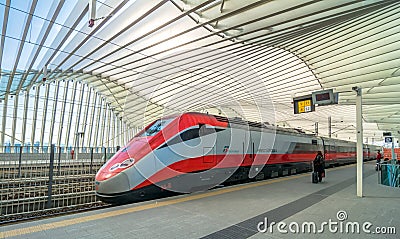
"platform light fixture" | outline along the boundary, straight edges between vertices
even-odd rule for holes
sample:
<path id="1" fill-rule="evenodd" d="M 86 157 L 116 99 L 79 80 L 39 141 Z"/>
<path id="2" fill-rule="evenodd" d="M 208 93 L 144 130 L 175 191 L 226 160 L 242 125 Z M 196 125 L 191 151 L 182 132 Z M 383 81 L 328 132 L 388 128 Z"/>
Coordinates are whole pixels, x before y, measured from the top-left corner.
<path id="1" fill-rule="evenodd" d="M 43 71 L 43 76 L 42 81 L 45 82 L 46 81 L 48 76 L 48 71 L 47 66 L 46 64 L 43 68 L 42 73 Z"/>
<path id="2" fill-rule="evenodd" d="M 96 16 L 96 0 L 88 0 L 89 2 L 89 20 L 88 25 L 89 27 L 93 27 L 94 25 L 95 20 Z"/>

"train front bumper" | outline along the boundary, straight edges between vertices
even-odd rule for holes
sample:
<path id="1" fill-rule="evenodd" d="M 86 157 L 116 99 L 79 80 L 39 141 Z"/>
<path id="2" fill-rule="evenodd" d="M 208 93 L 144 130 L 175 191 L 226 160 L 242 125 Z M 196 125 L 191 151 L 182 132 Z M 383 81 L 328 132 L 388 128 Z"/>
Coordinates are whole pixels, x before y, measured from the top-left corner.
<path id="1" fill-rule="evenodd" d="M 112 177 L 105 180 L 100 180 L 102 181 L 96 180 L 95 182 L 95 186 L 96 194 L 100 194 L 109 195 L 122 193 L 127 192 L 130 190 L 130 185 L 129 180 L 127 176 L 124 172 L 120 172 Z"/>

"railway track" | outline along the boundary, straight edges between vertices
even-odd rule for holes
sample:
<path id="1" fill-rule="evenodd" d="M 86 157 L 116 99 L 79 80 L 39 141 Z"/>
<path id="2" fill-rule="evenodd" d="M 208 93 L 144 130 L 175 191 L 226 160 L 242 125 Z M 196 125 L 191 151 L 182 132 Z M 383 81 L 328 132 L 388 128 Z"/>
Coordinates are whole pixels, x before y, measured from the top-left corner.
<path id="1" fill-rule="evenodd" d="M 49 217 L 53 217 L 61 215 L 86 211 L 95 210 L 99 209 L 104 208 L 112 207 L 112 205 L 106 204 L 99 201 L 80 205 L 68 206 L 60 208 L 56 208 L 46 209 L 38 211 L 34 211 L 21 214 L 14 214 L 0 217 L 0 226 L 2 225 L 14 223 L 28 220 L 32 220 L 44 218 Z"/>
<path id="2" fill-rule="evenodd" d="M 30 165 L 25 164 L 20 167 L 14 164 L 10 165 L 4 165 L 0 166 L 0 181 L 21 178 L 29 178 L 44 177 L 48 177 L 50 169 L 48 162 L 45 164 L 28 164 Z M 53 171 L 55 175 L 79 175 L 83 173 L 95 173 L 97 169 L 98 169 L 105 163 L 101 162 L 91 163 L 86 162 L 81 163 L 76 163 L 65 165 L 54 165 Z"/>
<path id="3" fill-rule="evenodd" d="M 94 181 L 95 173 L 101 166 L 103 162 L 70 162 L 67 164 L 54 165 L 51 185 L 49 180 L 50 168 L 48 163 L 39 162 L 19 165 L 15 163 L 11 163 L 6 161 L 0 167 L 0 224 L 8 223 L 23 220 L 51 216 L 60 214 L 92 209 L 107 206 L 107 204 L 97 201 L 95 194 L 95 188 Z"/>

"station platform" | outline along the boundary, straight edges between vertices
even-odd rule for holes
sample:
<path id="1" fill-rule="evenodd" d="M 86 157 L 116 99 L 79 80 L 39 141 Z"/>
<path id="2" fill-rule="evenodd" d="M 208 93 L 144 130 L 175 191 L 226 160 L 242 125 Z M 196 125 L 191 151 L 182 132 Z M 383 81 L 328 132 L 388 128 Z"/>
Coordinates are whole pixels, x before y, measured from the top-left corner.
<path id="1" fill-rule="evenodd" d="M 0 238 L 54 239 L 59 238 L 94 238 L 98 239 L 109 238 L 400 238 L 400 189 L 379 185 L 378 176 L 373 163 L 369 162 L 364 165 L 364 198 L 356 197 L 356 164 L 331 169 L 327 169 L 327 176 L 322 183 L 312 184 L 310 173 L 279 178 L 220 188 L 208 191 L 132 204 L 75 214 L 2 226 L 0 230 Z"/>

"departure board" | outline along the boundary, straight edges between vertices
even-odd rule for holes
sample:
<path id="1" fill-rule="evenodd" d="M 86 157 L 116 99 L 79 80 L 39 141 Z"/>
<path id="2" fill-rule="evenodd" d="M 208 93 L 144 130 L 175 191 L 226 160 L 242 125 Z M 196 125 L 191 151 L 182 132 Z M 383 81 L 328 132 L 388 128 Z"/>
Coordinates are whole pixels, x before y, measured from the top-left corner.
<path id="1" fill-rule="evenodd" d="M 309 96 L 305 96 L 293 98 L 294 108 L 294 114 L 308 113 L 309 112 L 315 111 L 315 107 L 313 104 L 312 98 L 311 95 L 307 95 Z"/>

